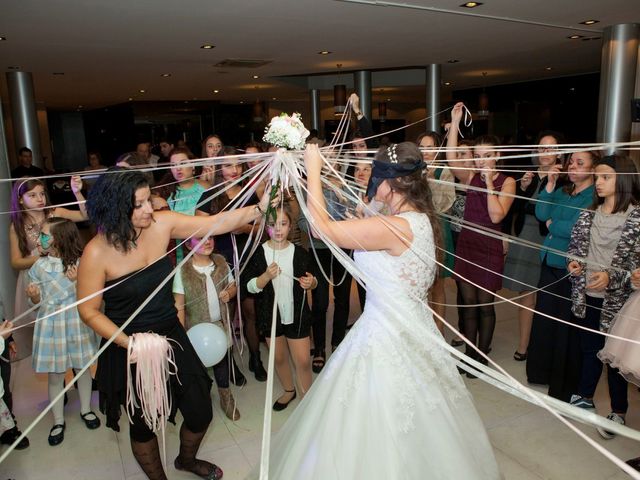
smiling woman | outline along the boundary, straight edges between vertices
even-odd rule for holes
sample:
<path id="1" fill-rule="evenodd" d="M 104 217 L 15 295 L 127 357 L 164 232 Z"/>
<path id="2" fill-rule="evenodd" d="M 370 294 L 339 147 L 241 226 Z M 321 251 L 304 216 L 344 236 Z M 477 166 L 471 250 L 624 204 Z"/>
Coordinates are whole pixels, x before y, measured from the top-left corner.
<path id="1" fill-rule="evenodd" d="M 119 432 L 118 420 L 127 395 L 127 350 L 130 335 L 139 332 L 153 332 L 171 339 L 178 373 L 171 378 L 169 393 L 174 411 L 179 408 L 184 418 L 180 433 L 180 453 L 174 463 L 176 469 L 190 471 L 206 478 L 220 479 L 223 472 L 216 466 L 195 457 L 212 417 L 210 392 L 211 381 L 178 320 L 170 283 L 165 280 L 172 275 L 171 264 L 165 254 L 170 239 L 190 237 L 199 231 L 215 235 L 231 230 L 260 217 L 260 208 L 255 206 L 241 208 L 209 217 L 183 215 L 173 212 L 153 212 L 150 200 L 150 191 L 146 178 L 138 172 L 115 168 L 108 171 L 96 182 L 88 201 L 88 213 L 98 232 L 85 248 L 78 273 L 78 299 L 85 299 L 78 308 L 83 321 L 105 339 L 114 339 L 104 352 L 98 364 L 97 378 L 101 411 L 107 415 L 107 426 Z M 131 414 L 130 438 L 133 454 L 148 477 L 154 479 L 166 479 L 160 458 L 157 438 L 140 417 L 140 409 Z M 262 208 L 264 212 L 268 201 L 265 197 Z M 105 287 L 112 285 L 110 289 L 102 294 Z M 100 309 L 104 298 L 104 314 Z"/>

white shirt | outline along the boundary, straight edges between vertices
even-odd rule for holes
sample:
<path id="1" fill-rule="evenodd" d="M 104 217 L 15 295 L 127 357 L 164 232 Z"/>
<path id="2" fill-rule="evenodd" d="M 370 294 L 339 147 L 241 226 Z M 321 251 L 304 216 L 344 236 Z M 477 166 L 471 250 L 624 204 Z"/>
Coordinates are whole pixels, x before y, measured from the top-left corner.
<path id="1" fill-rule="evenodd" d="M 272 249 L 266 242 L 262 245 L 267 266 L 276 261 L 281 270 L 280 274 L 270 281 L 271 282 L 277 297 L 281 323 L 288 326 L 294 322 L 294 308 L 293 291 L 294 283 L 293 260 L 295 249 L 294 244 L 290 243 L 286 248 L 278 250 Z M 263 290 L 257 287 L 257 278 L 253 278 L 248 283 L 247 288 L 250 293 L 259 293 Z"/>

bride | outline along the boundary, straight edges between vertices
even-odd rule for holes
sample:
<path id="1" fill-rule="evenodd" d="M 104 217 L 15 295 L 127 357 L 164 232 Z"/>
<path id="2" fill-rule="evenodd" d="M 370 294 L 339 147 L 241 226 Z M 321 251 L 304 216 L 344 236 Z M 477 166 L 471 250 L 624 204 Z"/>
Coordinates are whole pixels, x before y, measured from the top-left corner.
<path id="1" fill-rule="evenodd" d="M 488 437 L 467 390 L 462 381 L 427 308 L 427 294 L 436 273 L 434 230 L 439 226 L 431 205 L 431 194 L 423 172 L 422 154 L 414 144 L 407 142 L 383 148 L 377 153 L 367 196 L 385 203 L 392 216 L 332 222 L 326 213 L 321 184 L 322 157 L 316 145 L 308 145 L 305 155 L 309 192 L 307 204 L 314 228 L 340 248 L 356 250 L 355 261 L 367 284 L 367 302 L 362 316 L 332 356 L 306 396 L 273 440 L 270 464 L 270 478 L 281 480 L 396 479 L 498 479 L 500 475 Z"/>

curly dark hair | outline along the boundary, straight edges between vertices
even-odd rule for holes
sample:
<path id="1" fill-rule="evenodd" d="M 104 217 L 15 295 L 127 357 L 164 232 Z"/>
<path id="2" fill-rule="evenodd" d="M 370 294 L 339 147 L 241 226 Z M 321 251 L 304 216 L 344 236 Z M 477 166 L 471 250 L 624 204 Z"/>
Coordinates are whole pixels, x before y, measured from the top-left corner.
<path id="1" fill-rule="evenodd" d="M 50 227 L 51 236 L 53 237 L 55 250 L 62 261 L 64 274 L 71 267 L 76 265 L 82 254 L 83 250 L 83 246 L 78 228 L 73 221 L 64 218 L 56 217 L 50 217 L 45 221 Z"/>
<path id="2" fill-rule="evenodd" d="M 401 205 L 406 203 L 410 205 L 418 211 L 427 215 L 430 221 L 434 235 L 434 239 L 436 246 L 436 257 L 439 262 L 442 258 L 442 252 L 441 248 L 443 244 L 441 224 L 439 219 L 434 209 L 432 201 L 432 193 L 427 180 L 423 173 L 423 170 L 417 170 L 411 174 L 396 178 L 386 179 L 392 190 L 403 195 L 405 199 Z M 395 145 L 395 153 L 398 163 L 410 163 L 422 161 L 422 154 L 417 145 L 412 142 L 403 142 Z M 377 152 L 375 156 L 375 160 L 387 163 L 391 161 L 389 156 L 390 148 L 386 146 L 382 146 Z"/>
<path id="3" fill-rule="evenodd" d="M 95 225 L 98 232 L 104 235 L 109 244 L 126 253 L 135 247 L 138 235 L 131 221 L 135 200 L 135 193 L 139 188 L 149 187 L 148 181 L 144 173 L 120 167 L 111 167 L 96 182 L 90 191 L 87 201 L 87 210 L 90 221 Z"/>

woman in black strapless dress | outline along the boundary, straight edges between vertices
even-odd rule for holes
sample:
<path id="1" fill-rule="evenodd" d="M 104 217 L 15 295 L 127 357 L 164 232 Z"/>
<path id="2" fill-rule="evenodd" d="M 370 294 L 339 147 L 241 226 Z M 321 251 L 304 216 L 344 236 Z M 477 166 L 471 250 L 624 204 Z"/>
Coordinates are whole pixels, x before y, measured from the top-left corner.
<path id="1" fill-rule="evenodd" d="M 268 206 L 268 196 L 264 197 L 260 204 L 208 217 L 190 216 L 168 211 L 154 212 L 150 202 L 150 191 L 146 178 L 140 172 L 113 168 L 100 178 L 92 188 L 87 204 L 90 219 L 96 226 L 98 234 L 87 244 L 79 265 L 77 293 L 79 300 L 107 288 L 105 292 L 83 302 L 78 308 L 83 321 L 105 339 L 110 339 L 146 300 L 150 300 L 108 347 L 100 358 L 97 374 L 101 410 L 107 417 L 107 426 L 117 431 L 121 408 L 126 402 L 126 359 L 129 335 L 138 332 L 154 332 L 170 338 L 179 374 L 170 379 L 170 394 L 172 398 L 172 420 L 178 408 L 185 419 L 180 430 L 180 451 L 174 462 L 176 469 L 189 471 L 203 478 L 214 480 L 222 479 L 222 470 L 213 464 L 195 457 L 212 417 L 212 407 L 210 393 L 211 381 L 177 318 L 170 281 L 158 289 L 163 280 L 172 274 L 172 267 L 166 255 L 168 242 L 172 239 L 189 237 L 197 232 L 217 235 L 231 231 L 259 218 Z M 130 429 L 132 453 L 149 479 L 167 479 L 161 463 L 157 439 L 136 410 Z M 99 310 L 103 299 L 105 303 L 104 313 Z"/>

